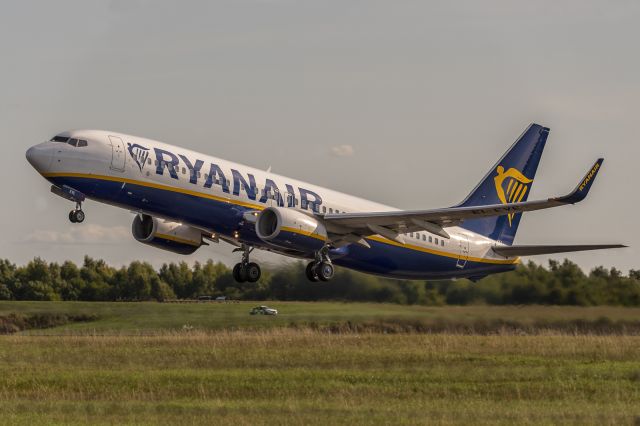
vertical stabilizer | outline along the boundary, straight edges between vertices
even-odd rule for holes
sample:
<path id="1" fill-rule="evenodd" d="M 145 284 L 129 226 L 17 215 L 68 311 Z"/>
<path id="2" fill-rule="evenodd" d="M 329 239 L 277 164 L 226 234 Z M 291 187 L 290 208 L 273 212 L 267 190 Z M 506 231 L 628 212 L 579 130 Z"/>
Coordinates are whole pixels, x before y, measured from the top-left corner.
<path id="1" fill-rule="evenodd" d="M 481 182 L 459 206 L 478 206 L 494 204 L 503 204 L 527 201 L 546 142 L 549 129 L 536 124 L 531 124 L 496 164 L 490 170 Z M 468 220 L 462 223 L 461 227 L 509 245 L 513 243 L 522 214 L 510 214 L 510 215 Z"/>

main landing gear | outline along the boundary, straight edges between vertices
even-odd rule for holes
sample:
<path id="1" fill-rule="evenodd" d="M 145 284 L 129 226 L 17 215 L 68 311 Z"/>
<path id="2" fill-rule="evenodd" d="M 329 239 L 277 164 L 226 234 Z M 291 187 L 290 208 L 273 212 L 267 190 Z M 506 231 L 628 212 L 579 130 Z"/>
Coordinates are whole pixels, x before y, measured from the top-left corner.
<path id="1" fill-rule="evenodd" d="M 235 265 L 232 272 L 234 280 L 240 283 L 246 282 L 255 283 L 260 279 L 261 274 L 261 270 L 258 264 L 250 261 L 249 256 L 254 249 L 243 244 L 242 248 L 236 249 L 234 251 L 243 251 L 241 262 Z"/>
<path id="2" fill-rule="evenodd" d="M 76 202 L 76 208 L 69 213 L 69 220 L 73 223 L 82 223 L 85 219 L 85 214 L 82 209 L 81 204 L 81 202 Z"/>
<path id="3" fill-rule="evenodd" d="M 323 281 L 327 282 L 333 278 L 335 270 L 328 255 L 329 248 L 326 246 L 316 253 L 316 259 L 308 264 L 306 268 L 306 275 L 309 280 L 313 282 Z"/>

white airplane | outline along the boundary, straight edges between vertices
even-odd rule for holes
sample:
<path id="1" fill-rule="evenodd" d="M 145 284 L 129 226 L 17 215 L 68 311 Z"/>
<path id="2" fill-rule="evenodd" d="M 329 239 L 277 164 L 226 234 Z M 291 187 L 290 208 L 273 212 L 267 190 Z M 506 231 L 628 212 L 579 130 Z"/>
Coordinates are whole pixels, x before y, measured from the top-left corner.
<path id="1" fill-rule="evenodd" d="M 52 184 L 51 192 L 76 203 L 76 208 L 68 214 L 72 223 L 84 222 L 83 202 L 86 198 L 136 212 L 132 228 L 133 237 L 142 243 L 183 255 L 190 254 L 208 242 L 227 241 L 243 254 L 241 260 L 233 269 L 234 278 L 240 282 L 256 282 L 261 276 L 260 266 L 249 260 L 254 247 L 310 261 L 305 272 L 311 281 L 329 281 L 334 275 L 334 264 L 372 274 L 401 279 L 436 279 L 469 278 L 475 281 L 490 274 L 514 270 L 521 256 L 625 247 L 621 245 L 519 246 L 513 244 L 522 213 L 578 203 L 586 197 L 603 162 L 600 158 L 569 195 L 538 201 L 527 200 L 549 132 L 548 128 L 532 123 L 464 201 L 454 207 L 429 210 L 404 211 L 275 174 L 151 140 L 108 131 L 78 130 L 63 132 L 27 151 L 26 156 L 31 165 Z"/>

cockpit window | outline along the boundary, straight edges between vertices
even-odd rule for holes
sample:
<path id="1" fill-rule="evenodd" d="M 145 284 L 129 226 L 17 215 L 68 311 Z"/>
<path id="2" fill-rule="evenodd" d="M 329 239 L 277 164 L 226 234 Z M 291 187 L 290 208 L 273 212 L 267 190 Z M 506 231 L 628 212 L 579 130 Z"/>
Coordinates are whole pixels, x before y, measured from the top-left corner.
<path id="1" fill-rule="evenodd" d="M 72 146 L 77 147 L 86 147 L 89 145 L 88 144 L 87 140 L 83 140 L 74 138 L 69 138 L 71 137 L 57 135 L 53 137 L 50 141 L 57 142 L 66 143 Z"/>
<path id="2" fill-rule="evenodd" d="M 86 140 L 81 140 L 73 138 L 72 138 L 68 140 L 68 144 L 71 145 L 75 147 L 84 147 L 88 146 L 88 144 Z"/>

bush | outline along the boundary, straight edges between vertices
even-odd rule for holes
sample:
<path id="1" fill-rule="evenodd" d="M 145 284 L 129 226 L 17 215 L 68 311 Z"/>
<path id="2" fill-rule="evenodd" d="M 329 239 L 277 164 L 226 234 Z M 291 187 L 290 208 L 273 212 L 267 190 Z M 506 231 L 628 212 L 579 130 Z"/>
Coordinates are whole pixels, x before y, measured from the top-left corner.
<path id="1" fill-rule="evenodd" d="M 224 296 L 235 299 L 256 300 L 270 299 L 307 301 L 328 300 L 430 305 L 507 304 L 543 304 L 588 306 L 603 305 L 640 306 L 640 270 L 632 270 L 627 277 L 616 269 L 595 268 L 587 275 L 575 264 L 567 260 L 561 263 L 551 260 L 547 269 L 532 262 L 520 266 L 512 272 L 490 276 L 476 283 L 466 280 L 425 282 L 391 280 L 339 268 L 331 282 L 310 283 L 304 275 L 305 263 L 297 262 L 266 271 L 257 283 L 236 283 L 225 265 L 211 261 L 203 264 L 196 262 L 192 268 L 186 262 L 165 264 L 157 271 L 148 263 L 134 261 L 129 266 L 118 269 L 109 266 L 103 261 L 86 257 L 81 268 L 70 262 L 49 264 L 38 258 L 19 268 L 7 260 L 0 260 L 0 300 L 74 300 L 97 301 L 122 300 L 155 300 L 162 301 L 177 298 L 196 298 L 201 295 Z"/>

